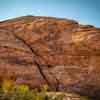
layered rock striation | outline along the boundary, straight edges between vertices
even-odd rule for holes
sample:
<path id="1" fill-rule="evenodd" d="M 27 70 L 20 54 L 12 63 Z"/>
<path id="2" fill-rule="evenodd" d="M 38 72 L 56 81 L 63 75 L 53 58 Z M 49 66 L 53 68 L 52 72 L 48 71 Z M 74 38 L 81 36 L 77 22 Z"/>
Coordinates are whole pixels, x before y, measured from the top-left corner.
<path id="1" fill-rule="evenodd" d="M 90 25 L 81 25 L 77 22 L 73 20 L 49 17 L 31 16 L 23 16 L 25 17 L 21 17 L 5 21 L 0 22 L 0 79 L 1 83 L 3 79 L 13 79 L 16 85 L 17 84 L 26 84 L 28 85 L 32 88 L 37 88 L 39 89 L 42 85 L 47 84 L 48 84 L 49 88 L 49 90 L 58 91 L 62 91 L 80 93 L 78 94 L 83 95 L 95 98 L 100 98 L 100 29 Z"/>

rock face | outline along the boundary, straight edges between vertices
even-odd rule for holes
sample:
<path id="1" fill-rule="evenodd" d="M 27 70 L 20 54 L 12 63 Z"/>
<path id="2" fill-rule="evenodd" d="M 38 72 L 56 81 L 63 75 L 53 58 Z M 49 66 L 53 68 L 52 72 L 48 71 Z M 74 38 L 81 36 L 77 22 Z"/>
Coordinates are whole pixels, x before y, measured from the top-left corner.
<path id="1" fill-rule="evenodd" d="M 21 83 L 27 84 L 32 88 L 39 88 L 44 84 L 48 84 L 50 90 L 59 91 L 73 92 L 83 95 L 96 98 L 100 98 L 100 29 L 90 25 L 81 25 L 76 22 L 76 21 L 65 19 L 47 17 L 23 16 L 25 17 L 21 17 L 6 21 L 0 22 L 0 79 L 1 81 L 5 79 L 12 79 L 14 80 L 16 84 L 23 84 Z"/>

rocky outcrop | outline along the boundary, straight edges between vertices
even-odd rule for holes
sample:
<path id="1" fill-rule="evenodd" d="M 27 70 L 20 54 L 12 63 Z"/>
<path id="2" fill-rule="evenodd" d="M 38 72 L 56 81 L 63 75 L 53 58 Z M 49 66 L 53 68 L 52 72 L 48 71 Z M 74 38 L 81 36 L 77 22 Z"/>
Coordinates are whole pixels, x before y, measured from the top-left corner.
<path id="1" fill-rule="evenodd" d="M 44 84 L 48 84 L 50 90 L 57 91 L 62 91 L 79 93 L 79 94 L 95 98 L 100 98 L 100 29 L 90 25 L 81 25 L 77 23 L 78 22 L 72 20 L 49 17 L 29 16 L 23 16 L 25 17 L 21 17 L 1 22 L 0 23 L 0 79 L 1 81 L 5 79 L 12 79 L 14 80 L 16 84 L 27 84 L 32 88 L 39 88 Z"/>

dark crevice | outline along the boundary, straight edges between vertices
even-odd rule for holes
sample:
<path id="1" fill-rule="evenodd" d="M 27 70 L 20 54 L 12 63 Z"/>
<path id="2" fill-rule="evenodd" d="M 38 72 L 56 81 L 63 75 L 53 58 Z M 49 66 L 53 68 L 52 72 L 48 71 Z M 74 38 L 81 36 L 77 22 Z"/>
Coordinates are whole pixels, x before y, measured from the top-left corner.
<path id="1" fill-rule="evenodd" d="M 56 77 L 52 76 L 56 79 L 57 82 L 56 91 L 59 91 L 59 85 L 60 85 L 59 81 Z"/>
<path id="2" fill-rule="evenodd" d="M 43 78 L 46 82 L 48 85 L 49 87 L 49 83 L 43 72 L 41 67 L 39 63 L 38 65 L 38 63 L 35 59 L 34 62 L 37 66 L 39 71 Z M 34 53 L 34 56 L 38 56 L 38 55 L 32 48 L 29 44 L 28 44 L 22 39 L 15 34 L 14 35 L 17 39 L 22 41 L 26 46 L 27 44 L 27 46 L 31 51 L 33 55 Z M 12 33 L 14 33 L 13 31 Z"/>
<path id="3" fill-rule="evenodd" d="M 57 83 L 55 87 L 56 87 L 56 91 L 59 91 L 59 85 L 60 85 L 59 81 L 56 77 L 56 76 L 53 75 L 52 72 L 49 71 L 52 76 L 56 81 Z M 48 65 L 48 68 L 52 67 L 52 65 Z"/>
<path id="4" fill-rule="evenodd" d="M 34 62 L 37 66 L 39 71 L 43 78 L 46 82 L 49 86 L 49 84 L 48 79 L 47 79 L 42 71 L 41 65 L 39 65 L 36 61 Z"/>
<path id="5" fill-rule="evenodd" d="M 38 57 L 42 57 L 35 52 L 37 51 L 34 51 L 32 47 L 27 43 L 26 42 L 26 41 L 19 37 L 15 34 L 14 29 L 11 30 L 11 31 L 16 38 L 21 41 L 29 48 L 33 55 L 34 56 L 37 58 Z M 41 67 L 44 65 L 40 65 L 37 60 L 36 58 L 34 61 L 34 62 L 38 68 L 39 71 L 41 75 L 46 82 L 47 85 L 50 86 L 50 84 L 43 71 Z M 57 92 L 58 90 L 59 92 L 59 84 L 60 86 L 59 80 L 52 74 L 53 73 L 49 71 L 52 76 L 56 81 L 57 83 L 55 87 Z M 52 68 L 52 65 L 47 65 L 49 68 L 51 66 Z M 49 69 L 48 68 L 48 70 L 49 70 Z"/>

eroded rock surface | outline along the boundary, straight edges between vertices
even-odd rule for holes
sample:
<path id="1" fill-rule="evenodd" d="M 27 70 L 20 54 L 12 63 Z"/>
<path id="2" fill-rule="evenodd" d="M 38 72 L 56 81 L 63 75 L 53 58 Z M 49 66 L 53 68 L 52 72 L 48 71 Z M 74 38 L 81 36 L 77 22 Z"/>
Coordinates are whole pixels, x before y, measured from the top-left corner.
<path id="1" fill-rule="evenodd" d="M 50 90 L 59 91 L 73 92 L 83 95 L 96 98 L 100 98 L 100 29 L 90 25 L 81 25 L 76 22 L 76 21 L 65 19 L 56 18 L 50 17 L 28 16 L 25 16 L 23 17 L 17 18 L 10 20 L 0 22 L 0 78 L 1 82 L 4 79 L 9 79 L 9 78 L 14 80 L 16 84 L 23 84 L 21 83 L 27 84 L 32 88 L 39 88 L 44 84 L 48 84 Z"/>

